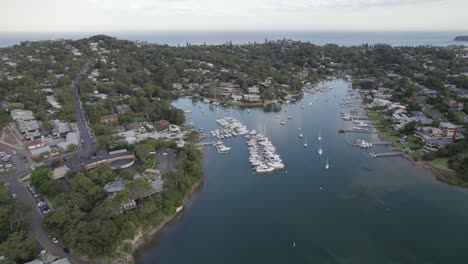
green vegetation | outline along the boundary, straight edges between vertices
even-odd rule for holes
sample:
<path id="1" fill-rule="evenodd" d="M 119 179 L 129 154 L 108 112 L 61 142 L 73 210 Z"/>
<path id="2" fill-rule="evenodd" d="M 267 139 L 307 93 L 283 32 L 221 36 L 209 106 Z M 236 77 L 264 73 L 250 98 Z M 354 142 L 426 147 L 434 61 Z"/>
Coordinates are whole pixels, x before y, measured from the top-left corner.
<path id="1" fill-rule="evenodd" d="M 429 153 L 424 156 L 423 159 L 432 163 L 436 168 L 445 169 L 447 168 L 456 172 L 457 178 L 456 182 L 462 183 L 468 186 L 468 139 L 463 139 L 439 149 L 438 151 Z"/>
<path id="2" fill-rule="evenodd" d="M 136 199 L 149 188 L 149 183 L 144 180 L 135 180 L 130 182 L 125 190 L 120 192 L 112 199 L 107 199 L 107 194 L 102 187 L 107 183 L 113 181 L 120 175 L 105 166 L 88 172 L 69 175 L 69 184 L 58 194 L 57 205 L 57 210 L 50 213 L 45 217 L 45 225 L 52 235 L 57 237 L 68 247 L 80 254 L 95 258 L 106 258 L 123 251 L 131 251 L 125 241 L 133 239 L 138 232 L 146 230 L 159 224 L 167 217 L 175 212 L 175 208 L 183 204 L 184 198 L 194 184 L 202 180 L 202 161 L 201 152 L 192 145 L 188 145 L 179 151 L 178 171 L 167 172 L 163 174 L 164 184 L 164 192 L 145 201 L 136 210 L 125 213 L 118 213 L 122 205 L 132 199 Z M 153 140 L 153 145 L 159 142 Z"/>
<path id="3" fill-rule="evenodd" d="M 35 241 L 27 235 L 24 216 L 25 217 L 28 210 L 24 205 L 17 203 L 12 197 L 5 184 L 0 184 L 0 255 L 4 255 L 5 257 L 4 263 L 23 263 L 33 259 L 38 253 Z"/>

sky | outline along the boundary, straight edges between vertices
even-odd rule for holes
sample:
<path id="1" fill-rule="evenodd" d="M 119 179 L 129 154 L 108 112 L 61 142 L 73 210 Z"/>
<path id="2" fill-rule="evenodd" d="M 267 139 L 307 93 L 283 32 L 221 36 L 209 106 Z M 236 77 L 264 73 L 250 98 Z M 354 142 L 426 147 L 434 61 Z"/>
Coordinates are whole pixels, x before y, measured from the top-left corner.
<path id="1" fill-rule="evenodd" d="M 352 30 L 373 31 L 377 30 L 394 31 L 453 31 L 468 30 L 468 0 L 228 0 L 62 0 L 0 0 L 0 32 L 66 32 L 159 31 L 173 30 L 186 31 L 209 30 L 238 31 L 273 30 L 297 30 L 301 31 Z"/>

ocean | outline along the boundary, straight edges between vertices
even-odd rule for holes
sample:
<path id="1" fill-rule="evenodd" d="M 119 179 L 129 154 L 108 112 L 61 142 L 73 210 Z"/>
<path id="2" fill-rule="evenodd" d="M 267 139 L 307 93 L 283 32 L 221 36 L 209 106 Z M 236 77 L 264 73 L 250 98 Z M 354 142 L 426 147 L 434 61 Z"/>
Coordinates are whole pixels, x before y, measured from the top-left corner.
<path id="1" fill-rule="evenodd" d="M 355 31 L 340 32 L 336 31 L 328 32 L 322 31 L 309 32 L 301 31 L 276 32 L 250 31 L 231 31 L 227 32 L 209 31 L 189 31 L 185 32 L 179 31 L 140 31 L 124 32 L 116 31 L 114 32 L 101 32 L 61 33 L 0 33 L 0 47 L 11 46 L 27 40 L 32 41 L 58 39 L 62 38 L 71 39 L 78 39 L 100 34 L 104 34 L 122 39 L 146 41 L 152 43 L 165 44 L 173 46 L 190 44 L 195 45 L 207 44 L 212 45 L 222 44 L 230 42 L 234 44 L 262 43 L 266 40 L 279 40 L 285 38 L 299 41 L 310 42 L 317 45 L 334 44 L 345 46 L 382 43 L 394 46 L 415 46 L 426 45 L 435 46 L 466 45 L 468 42 L 453 41 L 454 37 L 461 35 L 467 34 L 467 32 L 381 32 Z"/>

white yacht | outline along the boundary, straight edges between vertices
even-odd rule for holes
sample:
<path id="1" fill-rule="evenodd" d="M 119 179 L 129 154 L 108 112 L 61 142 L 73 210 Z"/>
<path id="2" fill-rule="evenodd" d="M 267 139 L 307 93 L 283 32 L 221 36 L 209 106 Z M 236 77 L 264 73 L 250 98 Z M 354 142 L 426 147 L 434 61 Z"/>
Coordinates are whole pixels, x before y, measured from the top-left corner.
<path id="1" fill-rule="evenodd" d="M 280 124 L 282 125 L 285 125 L 285 122 L 283 121 L 282 120 Z"/>
<path id="2" fill-rule="evenodd" d="M 307 141 L 307 136 L 305 139 L 304 147 L 306 148 L 308 146 Z"/>
<path id="3" fill-rule="evenodd" d="M 321 144 L 320 143 L 319 151 L 318 149 L 318 154 L 321 155 L 323 154 L 323 152 Z"/>
<path id="4" fill-rule="evenodd" d="M 303 138 L 303 133 L 299 133 L 299 138 Z"/>
<path id="5" fill-rule="evenodd" d="M 327 162 L 325 166 L 325 169 L 328 169 L 329 168 L 329 164 L 328 159 L 327 157 Z"/>
<path id="6" fill-rule="evenodd" d="M 319 129 L 318 141 L 321 141 L 322 137 L 321 139 L 321 129 Z"/>

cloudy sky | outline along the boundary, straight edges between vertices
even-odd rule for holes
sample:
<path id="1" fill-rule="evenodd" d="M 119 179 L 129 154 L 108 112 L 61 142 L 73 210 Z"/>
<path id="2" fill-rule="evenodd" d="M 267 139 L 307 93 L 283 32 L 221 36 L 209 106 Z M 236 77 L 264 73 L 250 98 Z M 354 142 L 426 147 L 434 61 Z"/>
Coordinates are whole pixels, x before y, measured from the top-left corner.
<path id="1" fill-rule="evenodd" d="M 0 0 L 0 32 L 70 32 L 152 30 L 409 30 L 468 30 L 468 0 Z"/>

